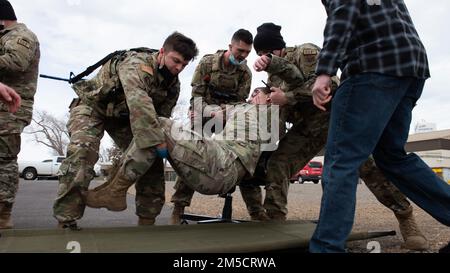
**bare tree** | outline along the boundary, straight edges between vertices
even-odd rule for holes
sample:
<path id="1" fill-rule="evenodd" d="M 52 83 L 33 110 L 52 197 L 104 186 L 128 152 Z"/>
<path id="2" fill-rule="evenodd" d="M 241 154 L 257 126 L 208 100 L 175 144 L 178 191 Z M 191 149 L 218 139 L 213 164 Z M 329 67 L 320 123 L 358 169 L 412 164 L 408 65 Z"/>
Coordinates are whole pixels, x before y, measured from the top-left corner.
<path id="1" fill-rule="evenodd" d="M 172 112 L 172 118 L 175 120 L 183 122 L 189 120 L 188 115 L 189 104 L 190 105 L 189 99 L 181 98 L 180 98 L 177 103 Z"/>
<path id="2" fill-rule="evenodd" d="M 45 111 L 40 110 L 36 110 L 33 115 L 32 123 L 25 131 L 25 133 L 33 135 L 35 143 L 41 144 L 51 149 L 53 153 L 60 156 L 64 156 L 69 142 L 69 135 L 68 131 L 66 127 L 67 120 L 67 116 L 64 118 L 58 118 Z"/>
<path id="3" fill-rule="evenodd" d="M 113 148 L 108 148 L 103 145 L 100 145 L 99 156 L 99 162 L 106 162 L 110 161 L 110 157 L 109 152 L 110 154 L 110 149 L 112 149 Z"/>
<path id="4" fill-rule="evenodd" d="M 123 154 L 119 147 L 114 143 L 113 146 L 107 149 L 107 153 L 108 161 L 112 162 L 113 166 L 117 167 L 118 166 Z"/>

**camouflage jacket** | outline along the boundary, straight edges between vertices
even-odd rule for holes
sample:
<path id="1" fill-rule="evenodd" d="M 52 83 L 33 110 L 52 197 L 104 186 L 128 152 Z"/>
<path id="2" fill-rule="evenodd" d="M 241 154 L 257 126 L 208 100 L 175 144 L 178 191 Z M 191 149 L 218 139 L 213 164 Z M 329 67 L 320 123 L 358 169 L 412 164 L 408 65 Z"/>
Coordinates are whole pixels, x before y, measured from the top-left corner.
<path id="1" fill-rule="evenodd" d="M 211 137 L 203 137 L 192 130 L 186 127 L 182 129 L 171 129 L 170 133 L 172 138 L 176 140 L 176 145 L 182 147 L 182 152 L 179 148 L 170 155 L 177 160 L 208 174 L 214 174 L 215 171 L 225 166 L 230 166 L 232 162 L 238 158 L 250 175 L 254 174 L 258 160 L 265 147 L 267 147 L 263 145 L 275 139 L 270 139 L 270 127 L 271 116 L 273 109 L 260 105 L 256 105 L 245 103 L 237 105 L 227 112 L 227 119 L 225 128 L 219 133 Z M 274 130 L 278 133 L 277 129 Z"/>
<path id="2" fill-rule="evenodd" d="M 250 92 L 252 76 L 249 67 L 245 64 L 238 66 L 232 66 L 229 68 L 224 67 L 223 58 L 225 50 L 220 50 L 213 54 L 205 55 L 200 61 L 195 71 L 192 81 L 192 95 L 191 104 L 196 96 L 203 98 L 202 111 L 208 105 L 214 105 L 224 107 L 225 104 L 232 104 L 245 102 Z"/>
<path id="3" fill-rule="evenodd" d="M 272 86 L 279 87 L 285 92 L 289 105 L 294 105 L 300 102 L 311 101 L 311 88 L 316 78 L 315 71 L 320 50 L 321 48 L 311 43 L 307 43 L 299 46 L 291 47 L 286 48 L 286 55 L 282 58 L 276 56 L 272 56 L 272 60 L 267 70 L 269 74 L 269 82 Z M 333 81 L 336 88 L 339 82 L 337 77 L 333 77 Z"/>
<path id="4" fill-rule="evenodd" d="M 256 105 L 244 103 L 238 105 L 231 111 L 227 111 L 228 118 L 224 130 L 220 133 L 214 136 L 214 139 L 221 141 L 224 148 L 232 151 L 240 160 L 248 172 L 252 175 L 254 174 L 258 160 L 265 148 L 264 144 L 267 144 L 271 141 L 278 139 L 278 135 L 271 134 L 272 131 L 278 133 L 277 127 L 273 130 L 271 122 L 272 115 L 277 115 L 276 111 L 269 106 L 263 105 Z"/>
<path id="5" fill-rule="evenodd" d="M 151 147 L 159 144 L 165 142 L 165 138 L 158 120 L 158 116 L 166 117 L 170 117 L 173 109 L 178 99 L 180 91 L 180 83 L 177 76 L 172 82 L 166 82 L 163 77 L 158 71 L 158 65 L 157 61 L 158 53 L 128 51 L 123 54 L 116 56 L 106 63 L 95 77 L 89 80 L 77 82 L 72 87 L 84 103 L 93 108 L 107 117 L 113 118 L 129 116 L 132 133 L 138 147 L 143 148 Z"/>
<path id="6" fill-rule="evenodd" d="M 13 128 L 9 128 L 11 133 L 20 133 L 24 125 L 28 125 L 31 121 L 33 109 L 34 97 L 37 87 L 38 73 L 38 69 L 40 57 L 40 49 L 39 42 L 35 34 L 28 29 L 23 23 L 18 23 L 0 31 L 0 81 L 16 90 L 20 95 L 22 99 L 22 105 L 16 114 L 8 114 L 11 118 L 23 121 L 20 123 L 15 122 L 15 120 L 11 120 Z M 0 104 L 0 114 L 5 115 L 8 110 L 4 104 Z"/>

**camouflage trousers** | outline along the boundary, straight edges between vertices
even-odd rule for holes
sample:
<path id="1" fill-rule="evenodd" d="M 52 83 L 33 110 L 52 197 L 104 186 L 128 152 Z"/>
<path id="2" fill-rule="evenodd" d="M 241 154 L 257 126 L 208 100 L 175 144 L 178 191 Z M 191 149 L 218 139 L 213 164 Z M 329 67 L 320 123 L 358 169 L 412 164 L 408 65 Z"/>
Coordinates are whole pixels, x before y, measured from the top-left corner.
<path id="1" fill-rule="evenodd" d="M 176 180 L 176 182 L 174 186 L 175 191 L 171 198 L 171 202 L 178 206 L 184 206 L 182 207 L 190 206 L 195 191 L 190 187 L 178 176 Z"/>
<path id="2" fill-rule="evenodd" d="M 67 156 L 60 166 L 59 177 L 59 184 L 57 196 L 53 206 L 53 213 L 55 218 L 61 222 L 73 221 L 81 218 L 84 214 L 85 206 L 83 199 L 83 194 L 88 188 L 90 183 L 94 176 L 93 168 L 98 159 L 98 153 L 101 139 L 106 131 L 121 150 L 124 151 L 129 147 L 132 141 L 132 132 L 128 118 L 107 118 L 102 110 L 92 108 L 84 104 L 80 104 L 72 109 L 70 113 L 70 117 L 67 125 L 70 135 L 70 143 L 67 150 Z M 136 215 L 147 218 L 155 218 L 161 212 L 165 199 L 164 166 L 162 160 L 156 160 L 149 170 L 136 182 Z"/>
<path id="3" fill-rule="evenodd" d="M 303 167 L 323 149 L 326 143 L 327 137 L 329 118 L 329 114 L 316 110 L 313 105 L 302 107 L 301 116 L 293 117 L 297 120 L 289 131 L 280 141 L 278 149 L 272 154 L 268 161 L 266 169 L 265 182 L 266 196 L 262 204 L 262 192 L 259 186 L 246 185 L 243 182 L 240 190 L 247 207 L 249 214 L 253 215 L 259 212 L 266 211 L 269 217 L 276 219 L 285 218 L 288 212 L 287 207 L 287 202 L 288 190 L 290 183 L 290 179 L 299 169 Z M 410 204 L 404 195 L 389 181 L 385 177 L 382 173 L 376 166 L 373 159 L 369 158 L 360 168 L 360 175 L 369 189 L 382 204 L 395 212 L 405 210 L 409 208 Z"/>
<path id="4" fill-rule="evenodd" d="M 0 167 L 1 171 L 0 176 L 0 203 L 14 203 L 16 194 L 18 190 L 19 181 L 19 177 L 17 160 L 17 156 L 20 150 L 21 140 L 20 134 L 5 134 L 0 136 Z"/>
<path id="5" fill-rule="evenodd" d="M 177 206 L 181 206 L 183 207 L 190 206 L 191 202 L 192 199 L 195 193 L 195 190 L 191 188 L 188 184 L 186 184 L 180 176 L 177 176 L 175 184 L 173 188 L 175 190 L 171 198 L 171 202 L 175 204 Z M 206 122 L 210 120 L 210 119 L 205 118 L 201 121 L 202 124 L 203 125 L 199 127 L 203 129 Z M 194 122 L 196 121 L 193 121 L 191 129 L 195 131 Z M 199 134 L 203 134 L 206 132 L 199 132 Z M 207 134 L 206 136 L 211 137 L 209 136 L 212 136 Z M 214 131 L 214 129 L 211 130 Z"/>
<path id="6" fill-rule="evenodd" d="M 302 109 L 302 115 L 294 116 L 288 114 L 292 109 L 285 110 L 280 113 L 280 128 L 283 128 L 285 121 L 294 119 L 303 121 L 301 126 L 293 126 L 289 133 L 283 136 L 277 149 L 271 156 L 268 164 L 267 177 L 260 172 L 255 173 L 255 177 L 248 181 L 242 181 L 239 185 L 240 190 L 248 209 L 251 215 L 256 214 L 261 211 L 265 210 L 262 204 L 262 196 L 260 187 L 255 185 L 265 184 L 267 189 L 266 194 L 266 202 L 268 207 L 275 207 L 272 211 L 275 213 L 279 211 L 276 207 L 283 207 L 287 202 L 287 194 L 289 183 L 289 178 L 288 173 L 293 173 L 298 170 L 297 165 L 301 165 L 303 160 L 310 161 L 305 158 L 299 158 L 298 154 L 304 154 L 306 149 L 310 149 L 310 152 L 317 151 L 314 155 L 318 153 L 322 148 L 323 144 L 319 143 L 311 143 L 309 147 L 304 147 L 299 144 L 324 134 L 326 139 L 328 119 L 328 114 L 321 114 L 309 107 Z M 170 201 L 180 206 L 189 206 L 195 192 L 194 190 L 183 182 L 181 178 L 178 178 L 174 187 L 175 191 Z M 265 166 L 261 167 L 262 162 L 258 162 L 258 166 L 257 170 L 264 170 Z M 287 214 L 287 209 L 283 208 L 283 215 Z M 263 182 L 257 182 L 258 178 L 264 180 Z M 286 180 L 284 176 L 288 176 Z"/>
<path id="7" fill-rule="evenodd" d="M 17 159 L 21 146 L 21 134 L 24 128 L 29 124 L 29 120 L 31 120 L 31 116 L 19 116 L 6 112 L 5 105 L 1 103 L 0 110 L 0 167 L 1 171 L 0 176 L 0 202 L 9 203 L 14 203 L 16 194 L 17 194 L 19 182 L 19 177 Z"/>
<path id="8" fill-rule="evenodd" d="M 180 185 L 185 185 L 187 189 L 192 189 L 192 193 L 196 191 L 202 194 L 210 195 L 217 194 L 224 194 L 230 191 L 245 175 L 247 171 L 237 156 L 226 147 L 219 142 L 209 138 L 195 139 L 189 137 L 178 139 L 171 134 L 171 129 L 172 121 L 164 118 L 159 118 L 160 122 L 164 129 L 169 149 L 169 160 L 172 166 L 179 176 L 184 181 Z M 190 130 L 184 130 L 185 136 L 189 135 L 194 132 Z"/>

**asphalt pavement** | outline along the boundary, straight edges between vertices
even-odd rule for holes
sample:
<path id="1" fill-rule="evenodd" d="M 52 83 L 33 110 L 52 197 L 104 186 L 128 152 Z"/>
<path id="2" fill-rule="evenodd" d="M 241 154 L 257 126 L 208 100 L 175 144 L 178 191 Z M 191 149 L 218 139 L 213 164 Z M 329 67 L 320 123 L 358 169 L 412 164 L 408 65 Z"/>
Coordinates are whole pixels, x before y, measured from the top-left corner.
<path id="1" fill-rule="evenodd" d="M 58 187 L 58 180 L 40 180 L 28 181 L 20 179 L 19 189 L 13 209 L 13 220 L 15 229 L 49 229 L 56 228 L 57 222 L 53 216 L 52 209 L 54 199 L 55 199 Z M 86 208 L 83 218 L 78 221 L 79 226 L 84 227 L 125 227 L 136 226 L 138 218 L 135 214 L 135 204 L 133 195 L 127 194 L 127 201 L 128 207 L 125 211 L 119 212 L 112 212 L 105 209 L 98 209 Z M 164 225 L 168 223 L 171 208 L 165 205 L 156 222 L 157 225 Z M 90 186 L 96 186 L 100 182 L 93 181 Z"/>

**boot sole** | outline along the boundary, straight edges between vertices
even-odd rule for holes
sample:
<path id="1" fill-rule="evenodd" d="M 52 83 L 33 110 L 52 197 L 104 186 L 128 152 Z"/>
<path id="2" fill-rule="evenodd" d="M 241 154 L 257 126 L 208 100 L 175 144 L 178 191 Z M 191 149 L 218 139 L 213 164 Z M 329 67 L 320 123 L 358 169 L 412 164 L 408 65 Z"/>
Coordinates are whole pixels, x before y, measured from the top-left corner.
<path id="1" fill-rule="evenodd" d="M 406 241 L 402 244 L 402 248 L 415 251 L 424 251 L 429 250 L 429 242 L 421 237 L 417 237 L 419 238 L 411 239 Z"/>
<path id="2" fill-rule="evenodd" d="M 92 205 L 87 203 L 86 205 L 91 208 L 105 208 L 110 211 L 123 211 L 127 209 L 127 206 L 123 207 L 113 207 L 106 205 Z"/>

